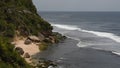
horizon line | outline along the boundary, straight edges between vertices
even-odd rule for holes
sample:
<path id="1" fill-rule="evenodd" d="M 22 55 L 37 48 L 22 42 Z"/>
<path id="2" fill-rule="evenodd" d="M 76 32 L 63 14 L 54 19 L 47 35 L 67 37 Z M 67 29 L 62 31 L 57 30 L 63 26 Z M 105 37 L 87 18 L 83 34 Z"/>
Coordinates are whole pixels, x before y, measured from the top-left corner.
<path id="1" fill-rule="evenodd" d="M 37 10 L 39 12 L 120 12 L 120 11 L 49 11 Z"/>

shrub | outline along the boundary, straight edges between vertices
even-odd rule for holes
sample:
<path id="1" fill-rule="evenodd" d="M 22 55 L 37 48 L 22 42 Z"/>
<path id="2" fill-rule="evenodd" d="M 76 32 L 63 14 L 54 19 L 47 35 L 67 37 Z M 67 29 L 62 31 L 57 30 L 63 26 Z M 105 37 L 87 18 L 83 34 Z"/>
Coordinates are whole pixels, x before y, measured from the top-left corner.
<path id="1" fill-rule="evenodd" d="M 48 48 L 48 44 L 47 44 L 43 42 L 40 44 L 39 45 L 39 49 L 42 51 L 46 50 Z"/>

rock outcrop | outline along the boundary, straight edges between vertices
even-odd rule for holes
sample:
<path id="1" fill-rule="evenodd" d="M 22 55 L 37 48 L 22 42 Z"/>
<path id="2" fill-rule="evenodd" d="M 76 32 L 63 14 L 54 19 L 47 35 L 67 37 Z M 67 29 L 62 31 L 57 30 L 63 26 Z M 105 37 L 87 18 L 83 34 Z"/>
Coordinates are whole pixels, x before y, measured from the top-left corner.
<path id="1" fill-rule="evenodd" d="M 21 55 L 25 54 L 24 53 L 23 49 L 20 47 L 16 47 L 15 50 L 16 51 Z"/>
<path id="2" fill-rule="evenodd" d="M 34 59 L 32 60 L 33 66 L 40 68 L 56 68 L 57 67 L 57 63 L 53 61 L 44 59 L 45 58 L 41 58 L 36 60 Z"/>
<path id="3" fill-rule="evenodd" d="M 24 42 L 24 44 L 28 45 L 32 43 L 33 42 L 29 39 L 26 39 Z"/>
<path id="4" fill-rule="evenodd" d="M 24 56 L 24 58 L 30 58 L 30 57 L 29 53 L 25 53 Z"/>

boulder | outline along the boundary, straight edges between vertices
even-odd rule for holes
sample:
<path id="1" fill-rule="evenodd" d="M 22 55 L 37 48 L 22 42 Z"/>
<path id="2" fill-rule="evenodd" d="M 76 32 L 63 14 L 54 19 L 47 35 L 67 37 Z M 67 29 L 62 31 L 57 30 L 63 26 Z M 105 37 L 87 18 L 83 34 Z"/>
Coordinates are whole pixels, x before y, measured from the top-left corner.
<path id="1" fill-rule="evenodd" d="M 43 58 L 38 58 L 40 59 L 32 59 L 32 63 L 33 62 L 35 67 L 42 68 L 57 68 L 57 63 L 50 60 L 47 60 Z"/>
<path id="2" fill-rule="evenodd" d="M 40 39 L 38 37 L 33 35 L 34 36 L 29 36 L 27 39 L 31 40 L 33 42 L 40 42 Z"/>
<path id="3" fill-rule="evenodd" d="M 30 57 L 29 53 L 25 53 L 24 56 L 24 58 L 30 58 Z"/>
<path id="4" fill-rule="evenodd" d="M 45 40 L 45 38 L 43 34 L 41 32 L 40 34 L 39 32 L 38 37 L 40 40 L 41 41 Z"/>
<path id="5" fill-rule="evenodd" d="M 68 37 L 61 35 L 63 34 L 61 34 L 57 32 L 53 32 L 52 35 L 55 36 L 57 42 L 59 42 L 66 39 Z"/>
<path id="6" fill-rule="evenodd" d="M 56 43 L 56 38 L 53 36 L 49 36 L 50 39 L 52 43 Z"/>
<path id="7" fill-rule="evenodd" d="M 24 43 L 24 44 L 28 45 L 32 43 L 33 42 L 29 39 L 26 39 Z"/>
<path id="8" fill-rule="evenodd" d="M 15 50 L 16 51 L 21 55 L 25 54 L 24 53 L 23 49 L 20 47 L 16 47 Z"/>
<path id="9" fill-rule="evenodd" d="M 49 37 L 52 33 L 51 29 L 50 31 L 45 31 L 41 32 L 45 37 Z"/>
<path id="10" fill-rule="evenodd" d="M 63 39 L 66 39 L 68 37 L 64 36 L 63 35 Z"/>

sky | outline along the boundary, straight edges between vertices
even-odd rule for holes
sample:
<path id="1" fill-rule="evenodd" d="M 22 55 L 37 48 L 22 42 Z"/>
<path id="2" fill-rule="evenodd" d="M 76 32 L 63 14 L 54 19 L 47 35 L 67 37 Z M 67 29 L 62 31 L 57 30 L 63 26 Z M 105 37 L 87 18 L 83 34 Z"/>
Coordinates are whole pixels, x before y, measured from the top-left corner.
<path id="1" fill-rule="evenodd" d="M 33 0 L 33 2 L 35 5 L 38 11 L 120 11 L 120 0 Z"/>

